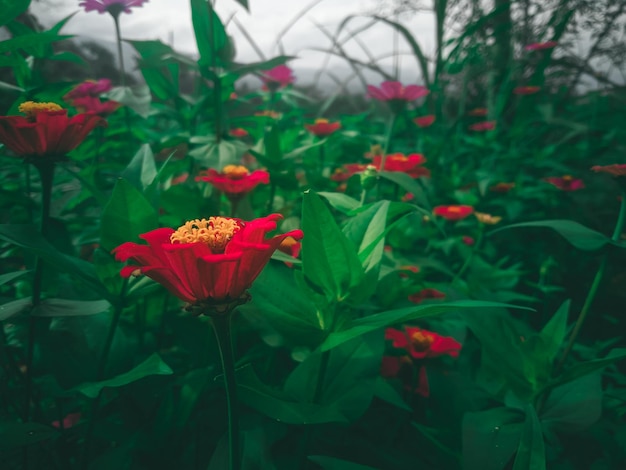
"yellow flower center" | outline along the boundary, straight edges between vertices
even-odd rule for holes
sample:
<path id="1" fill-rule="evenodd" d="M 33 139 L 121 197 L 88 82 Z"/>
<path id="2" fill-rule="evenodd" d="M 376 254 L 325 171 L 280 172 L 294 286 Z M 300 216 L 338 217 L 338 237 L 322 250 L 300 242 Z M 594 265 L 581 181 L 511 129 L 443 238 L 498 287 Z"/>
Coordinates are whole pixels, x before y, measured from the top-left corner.
<path id="1" fill-rule="evenodd" d="M 399 154 L 394 154 L 388 155 L 388 160 L 392 161 L 401 162 L 407 162 L 409 159 L 405 155 L 401 154 L 397 153 Z"/>
<path id="2" fill-rule="evenodd" d="M 315 120 L 315 124 L 325 124 L 329 123 L 329 120 L 324 118 L 319 118 Z"/>
<path id="3" fill-rule="evenodd" d="M 298 243 L 298 242 L 294 237 L 288 236 L 280 243 L 280 247 L 283 248 L 290 248 Z"/>
<path id="4" fill-rule="evenodd" d="M 566 175 L 562 177 L 562 180 L 567 181 L 568 181 L 568 182 L 573 180 L 573 176 L 569 175 Z"/>
<path id="5" fill-rule="evenodd" d="M 241 165 L 226 165 L 221 172 L 231 179 L 242 179 L 250 173 L 247 168 Z"/>
<path id="6" fill-rule="evenodd" d="M 461 208 L 456 206 L 452 206 L 448 207 L 448 212 L 455 213 L 459 213 L 461 212 Z"/>
<path id="7" fill-rule="evenodd" d="M 36 117 L 38 113 L 43 112 L 47 112 L 60 111 L 64 109 L 56 103 L 49 102 L 41 103 L 32 101 L 28 101 L 19 105 L 18 111 L 25 114 L 27 118 L 32 119 Z"/>
<path id="8" fill-rule="evenodd" d="M 422 352 L 428 350 L 434 341 L 434 337 L 421 331 L 416 331 L 411 334 L 410 339 L 413 346 L 416 351 Z"/>
<path id="9" fill-rule="evenodd" d="M 477 212 L 476 211 L 475 216 L 479 222 L 484 223 L 482 224 L 494 225 L 498 223 L 502 220 L 502 217 L 498 216 L 494 216 L 490 214 Z"/>
<path id="10" fill-rule="evenodd" d="M 199 242 L 207 244 L 211 248 L 214 253 L 223 253 L 227 244 L 232 238 L 241 228 L 236 220 L 219 217 L 211 217 L 208 219 L 197 219 L 187 222 L 173 233 L 170 238 L 171 244 L 182 243 L 195 243 Z"/>

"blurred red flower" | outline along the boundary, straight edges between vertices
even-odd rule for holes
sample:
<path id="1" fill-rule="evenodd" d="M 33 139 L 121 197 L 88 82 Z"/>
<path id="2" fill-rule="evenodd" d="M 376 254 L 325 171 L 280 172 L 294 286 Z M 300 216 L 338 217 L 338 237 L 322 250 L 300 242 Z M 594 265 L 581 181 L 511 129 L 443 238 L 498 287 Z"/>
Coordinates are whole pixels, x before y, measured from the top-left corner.
<path id="1" fill-rule="evenodd" d="M 413 119 L 413 121 L 417 126 L 421 128 L 425 128 L 430 126 L 434 123 L 436 119 L 435 115 L 427 115 L 425 116 L 417 117 Z"/>
<path id="2" fill-rule="evenodd" d="M 237 137 L 240 138 L 245 137 L 249 135 L 248 131 L 242 128 L 234 128 L 229 131 L 229 135 L 233 137 Z"/>
<path id="3" fill-rule="evenodd" d="M 488 110 L 485 108 L 475 108 L 471 110 L 468 113 L 469 116 L 480 117 L 484 117 L 488 115 Z"/>
<path id="4" fill-rule="evenodd" d="M 385 160 L 384 171 L 397 172 L 402 172 L 407 174 L 413 178 L 417 178 L 423 176 L 427 177 L 430 176 L 430 171 L 422 166 L 427 160 L 422 154 L 413 154 L 405 155 L 401 153 L 394 153 L 392 154 L 388 154 Z M 373 157 L 372 165 L 378 170 L 381 171 L 382 155 L 377 155 Z"/>
<path id="5" fill-rule="evenodd" d="M 98 97 L 103 93 L 110 91 L 112 88 L 112 84 L 110 79 L 100 79 L 98 80 L 87 80 L 74 87 L 74 88 L 64 95 L 63 99 L 70 102 L 76 98 L 93 97 Z"/>
<path id="6" fill-rule="evenodd" d="M 441 217 L 447 220 L 455 221 L 463 219 L 467 217 L 473 213 L 475 209 L 471 206 L 465 205 L 444 205 L 442 206 L 438 206 L 433 209 L 433 214 Z"/>
<path id="7" fill-rule="evenodd" d="M 385 81 L 378 87 L 368 84 L 367 89 L 369 96 L 377 100 L 384 101 L 413 101 L 429 94 L 429 91 L 426 87 L 418 85 L 412 85 L 404 86 L 401 82 L 393 81 Z"/>
<path id="8" fill-rule="evenodd" d="M 107 117 L 122 106 L 121 103 L 111 100 L 103 102 L 97 97 L 85 96 L 73 99 L 71 103 L 80 113 L 92 113 L 102 117 Z"/>
<path id="9" fill-rule="evenodd" d="M 97 11 L 101 14 L 107 12 L 114 14 L 117 9 L 118 13 L 122 11 L 126 13 L 133 13 L 130 9 L 132 7 L 140 7 L 149 0 L 84 0 L 78 4 L 84 8 L 86 12 Z"/>
<path id="10" fill-rule="evenodd" d="M 487 131 L 494 130 L 496 126 L 496 122 L 494 121 L 482 121 L 484 122 L 479 122 L 469 126 L 470 131 L 471 130 L 478 131 Z"/>
<path id="11" fill-rule="evenodd" d="M 502 193 L 506 193 L 513 189 L 515 187 L 515 183 L 513 182 L 500 182 L 495 185 L 491 187 L 490 186 L 490 191 L 495 192 Z"/>
<path id="12" fill-rule="evenodd" d="M 585 188 L 583 180 L 574 178 L 570 175 L 566 175 L 561 177 L 548 177 L 543 180 L 551 184 L 561 190 L 566 191 L 576 191 Z"/>
<path id="13" fill-rule="evenodd" d="M 597 172 L 607 173 L 612 175 L 616 177 L 621 176 L 626 176 L 626 164 L 614 164 L 602 166 L 596 165 L 591 168 L 592 171 Z"/>
<path id="14" fill-rule="evenodd" d="M 198 307 L 224 307 L 243 299 L 248 289 L 267 263 L 273 253 L 288 236 L 300 241 L 303 236 L 302 231 L 296 230 L 266 239 L 267 233 L 276 229 L 276 221 L 283 219 L 279 213 L 247 222 L 236 218 L 213 217 L 189 221 L 176 230 L 169 228 L 160 228 L 139 236 L 149 245 L 126 242 L 113 250 L 117 261 L 131 261 L 132 265 L 122 268 L 121 273 L 122 277 L 144 274 L 162 285 L 171 293 L 182 300 Z"/>
<path id="15" fill-rule="evenodd" d="M 295 77 L 291 68 L 283 64 L 266 71 L 261 72 L 261 79 L 270 90 L 276 90 L 287 86 L 295 82 Z"/>
<path id="16" fill-rule="evenodd" d="M 535 94 L 539 92 L 541 88 L 538 86 L 521 86 L 513 89 L 513 93 L 519 95 L 526 95 Z"/>
<path id="17" fill-rule="evenodd" d="M 440 299 L 446 297 L 445 293 L 433 288 L 425 288 L 416 293 L 412 294 L 408 296 L 408 300 L 416 304 L 419 304 L 425 300 L 432 299 Z"/>
<path id="18" fill-rule="evenodd" d="M 319 118 L 314 121 L 314 124 L 305 124 L 305 128 L 310 132 L 316 136 L 320 137 L 324 137 L 332 134 L 341 128 L 341 123 L 337 122 L 330 122 L 326 119 Z"/>
<path id="19" fill-rule="evenodd" d="M 532 43 L 525 46 L 524 49 L 528 51 L 533 51 L 550 49 L 555 47 L 559 44 L 555 41 L 548 41 L 546 42 Z"/>
<path id="20" fill-rule="evenodd" d="M 66 110 L 53 103 L 36 103 L 31 101 L 20 104 L 19 110 L 27 116 L 0 116 L 0 142 L 20 157 L 63 157 L 69 152 L 78 146 L 95 127 L 99 125 L 105 126 L 106 122 L 100 117 L 92 113 L 80 114 L 69 118 Z"/>
<path id="21" fill-rule="evenodd" d="M 465 245 L 469 246 L 473 246 L 475 243 L 475 241 L 473 237 L 469 236 L 464 236 L 462 237 L 462 241 Z"/>
<path id="22" fill-rule="evenodd" d="M 239 165 L 228 165 L 223 168 L 222 172 L 218 172 L 214 169 L 210 169 L 196 177 L 196 181 L 201 181 L 208 182 L 223 193 L 232 200 L 239 199 L 250 192 L 260 184 L 269 184 L 269 173 L 262 170 L 256 170 L 251 173 L 246 167 Z"/>

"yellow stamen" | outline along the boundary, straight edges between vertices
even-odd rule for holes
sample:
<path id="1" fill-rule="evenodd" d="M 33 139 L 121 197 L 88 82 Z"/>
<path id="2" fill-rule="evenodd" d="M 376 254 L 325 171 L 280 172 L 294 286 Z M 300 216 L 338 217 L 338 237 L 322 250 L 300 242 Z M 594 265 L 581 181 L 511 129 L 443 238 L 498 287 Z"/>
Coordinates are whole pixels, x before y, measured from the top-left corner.
<path id="1" fill-rule="evenodd" d="M 428 350 L 434 341 L 434 337 L 421 331 L 417 331 L 412 333 L 410 337 L 412 345 L 413 345 L 415 350 L 421 352 Z"/>
<path id="2" fill-rule="evenodd" d="M 459 213 L 461 212 L 461 208 L 456 206 L 452 206 L 448 207 L 448 212 L 455 213 Z"/>
<path id="3" fill-rule="evenodd" d="M 565 181 L 571 181 L 573 180 L 573 176 L 569 175 L 566 175 L 561 178 Z"/>
<path id="4" fill-rule="evenodd" d="M 408 157 L 404 156 L 406 155 L 401 154 L 397 153 L 399 154 L 394 154 L 388 155 L 387 159 L 393 161 L 402 162 L 404 162 L 408 161 Z"/>
<path id="5" fill-rule="evenodd" d="M 325 124 L 329 123 L 329 120 L 324 118 L 317 118 L 314 123 L 317 124 Z"/>
<path id="6" fill-rule="evenodd" d="M 241 165 L 227 165 L 223 168 L 222 173 L 232 179 L 242 179 L 250 173 L 247 168 Z"/>
<path id="7" fill-rule="evenodd" d="M 47 112 L 60 111 L 64 109 L 56 103 L 49 102 L 41 103 L 32 101 L 28 101 L 19 105 L 18 109 L 20 113 L 26 114 L 27 118 L 32 119 L 36 117 L 38 113 L 43 112 Z"/>
<path id="8" fill-rule="evenodd" d="M 232 238 L 241 228 L 236 220 L 219 217 L 211 217 L 208 219 L 197 219 L 187 222 L 173 233 L 170 238 L 171 244 L 180 243 L 193 243 L 200 242 L 208 245 L 214 253 L 223 253 L 227 244 Z"/>
<path id="9" fill-rule="evenodd" d="M 298 242 L 294 237 L 288 236 L 280 243 L 280 248 L 290 248 L 298 243 Z"/>

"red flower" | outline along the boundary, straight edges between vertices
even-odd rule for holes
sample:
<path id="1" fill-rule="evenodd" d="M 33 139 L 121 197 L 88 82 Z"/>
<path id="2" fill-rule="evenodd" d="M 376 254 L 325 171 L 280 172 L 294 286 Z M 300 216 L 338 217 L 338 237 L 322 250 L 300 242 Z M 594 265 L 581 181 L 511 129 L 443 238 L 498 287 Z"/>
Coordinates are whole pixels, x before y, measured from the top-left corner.
<path id="1" fill-rule="evenodd" d="M 408 278 L 410 273 L 416 274 L 419 273 L 420 269 L 418 266 L 412 265 L 405 265 L 407 266 L 403 266 L 399 267 L 400 272 L 399 275 L 400 278 Z"/>
<path id="2" fill-rule="evenodd" d="M 305 124 L 305 128 L 310 132 L 316 136 L 321 137 L 327 136 L 332 134 L 341 128 L 341 124 L 338 122 L 330 122 L 326 119 L 316 119 L 313 125 Z"/>
<path id="3" fill-rule="evenodd" d="M 103 93 L 110 91 L 112 88 L 111 80 L 107 79 L 101 79 L 97 80 L 87 80 L 75 87 L 64 95 L 63 99 L 70 102 L 74 99 L 88 97 L 97 97 Z"/>
<path id="4" fill-rule="evenodd" d="M 53 103 L 44 103 L 24 102 L 19 107 L 20 112 L 26 113 L 26 117 L 20 116 L 0 116 L 0 141 L 8 148 L 21 157 L 62 157 L 78 146 L 97 125 L 106 125 L 105 121 L 100 117 L 90 113 L 77 115 L 71 118 L 67 117 L 67 111 Z"/>
<path id="5" fill-rule="evenodd" d="M 597 172 L 601 172 L 610 174 L 616 177 L 622 176 L 626 176 L 626 164 L 614 164 L 602 166 L 596 165 L 591 168 L 592 171 Z"/>
<path id="6" fill-rule="evenodd" d="M 417 178 L 421 176 L 430 177 L 430 171 L 422 166 L 427 160 L 422 154 L 413 154 L 405 155 L 401 153 L 388 154 L 385 160 L 384 171 L 389 171 L 402 172 L 407 174 L 413 178 Z M 379 172 L 382 161 L 382 155 L 377 155 L 373 157 L 373 164 Z"/>
<path id="7" fill-rule="evenodd" d="M 479 122 L 469 126 L 470 131 L 471 130 L 478 131 L 489 131 L 495 129 L 496 123 L 495 121 L 482 121 L 484 122 Z"/>
<path id="8" fill-rule="evenodd" d="M 288 236 L 279 244 L 278 250 L 296 259 L 299 255 L 301 250 L 301 242 L 295 239 L 294 237 Z M 292 267 L 294 263 L 288 262 L 284 262 L 288 267 Z"/>
<path id="9" fill-rule="evenodd" d="M 97 97 L 84 96 L 79 98 L 74 99 L 71 103 L 79 112 L 86 113 L 92 113 L 102 117 L 108 116 L 121 107 L 121 103 L 111 100 L 103 102 Z"/>
<path id="10" fill-rule="evenodd" d="M 401 82 L 393 81 L 385 81 L 378 87 L 370 85 L 367 86 L 367 90 L 370 97 L 382 101 L 413 101 L 429 94 L 429 91 L 425 86 L 413 85 L 404 86 Z"/>
<path id="11" fill-rule="evenodd" d="M 557 46 L 559 44 L 555 41 L 546 41 L 548 42 L 533 43 L 529 44 L 524 47 L 525 50 L 529 51 L 544 50 L 553 48 Z"/>
<path id="12" fill-rule="evenodd" d="M 566 191 L 576 191 L 585 188 L 584 183 L 582 179 L 575 179 L 570 175 L 566 175 L 562 177 L 548 177 L 543 180 L 551 184 L 561 190 Z"/>
<path id="13" fill-rule="evenodd" d="M 174 186 L 186 182 L 189 176 L 189 173 L 185 172 L 186 173 L 183 173 L 178 176 L 172 178 L 169 185 Z"/>
<path id="14" fill-rule="evenodd" d="M 205 174 L 197 176 L 195 181 L 204 181 L 209 183 L 219 190 L 225 193 L 226 196 L 232 199 L 238 199 L 250 192 L 260 184 L 269 184 L 269 173 L 261 170 L 256 170 L 250 173 L 246 167 L 239 165 L 226 165 L 221 173 L 213 169 L 209 169 Z"/>
<path id="15" fill-rule="evenodd" d="M 527 95 L 534 94 L 539 92 L 541 88 L 538 86 L 521 86 L 513 89 L 513 93 L 519 95 Z"/>
<path id="16" fill-rule="evenodd" d="M 473 213 L 475 209 L 471 206 L 465 205 L 448 205 L 446 206 L 438 206 L 433 209 L 433 214 L 442 217 L 447 220 L 455 221 L 463 219 L 467 217 Z"/>
<path id="17" fill-rule="evenodd" d="M 341 168 L 337 168 L 334 172 L 330 177 L 331 181 L 342 182 L 347 181 L 350 177 L 357 173 L 363 172 L 367 168 L 368 164 L 346 164 Z"/>
<path id="18" fill-rule="evenodd" d="M 287 86 L 295 81 L 295 77 L 291 68 L 283 64 L 284 65 L 279 65 L 267 71 L 261 72 L 261 78 L 265 85 L 271 90 L 276 90 Z"/>
<path id="19" fill-rule="evenodd" d="M 495 192 L 502 193 L 506 193 L 513 189 L 515 187 L 515 183 L 513 182 L 500 182 L 490 188 L 490 191 Z"/>
<path id="20" fill-rule="evenodd" d="M 475 108 L 471 110 L 468 113 L 469 116 L 480 117 L 484 117 L 488 115 L 488 110 L 485 108 Z"/>
<path id="21" fill-rule="evenodd" d="M 281 214 L 272 215 L 247 222 L 233 218 L 214 217 L 189 221 L 175 231 L 169 228 L 160 228 L 139 236 L 149 245 L 127 242 L 112 250 L 118 262 L 130 260 L 132 264 L 120 270 L 123 277 L 140 274 L 144 274 L 162 285 L 175 296 L 191 304 L 225 305 L 241 299 L 284 239 L 290 236 L 297 240 L 303 237 L 302 231 L 296 230 L 266 239 L 267 233 L 276 229 L 276 221 L 283 219 Z"/>
<path id="22" fill-rule="evenodd" d="M 465 245 L 469 246 L 473 246 L 475 243 L 475 241 L 473 237 L 468 236 L 464 236 L 462 237 L 462 241 Z"/>
<path id="23" fill-rule="evenodd" d="M 425 288 L 418 292 L 409 296 L 408 300 L 416 304 L 419 304 L 425 300 L 432 299 L 440 299 L 446 297 L 445 293 L 433 288 Z"/>
<path id="24" fill-rule="evenodd" d="M 436 119 L 435 115 L 427 115 L 425 116 L 417 117 L 413 119 L 413 121 L 417 126 L 421 128 L 425 128 L 430 126 L 434 123 Z"/>
<path id="25" fill-rule="evenodd" d="M 233 137 L 237 137 L 240 138 L 245 137 L 249 135 L 248 131 L 242 128 L 234 128 L 229 131 L 229 135 Z"/>
<path id="26" fill-rule="evenodd" d="M 71 413 L 65 416 L 62 421 L 62 427 L 60 421 L 58 420 L 53 421 L 51 424 L 53 427 L 58 428 L 68 429 L 74 426 L 80 422 L 81 416 L 80 411 L 75 413 Z"/>

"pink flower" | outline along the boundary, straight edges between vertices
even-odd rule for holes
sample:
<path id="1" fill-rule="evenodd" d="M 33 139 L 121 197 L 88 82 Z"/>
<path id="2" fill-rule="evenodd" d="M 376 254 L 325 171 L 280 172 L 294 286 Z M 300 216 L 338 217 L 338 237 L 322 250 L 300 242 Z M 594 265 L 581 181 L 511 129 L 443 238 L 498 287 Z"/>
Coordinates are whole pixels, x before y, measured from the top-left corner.
<path id="1" fill-rule="evenodd" d="M 131 13 L 130 7 L 140 7 L 149 0 L 84 0 L 78 4 L 85 8 L 85 12 L 96 11 L 102 14 L 103 13 L 108 12 L 112 14 L 119 14 L 119 12 Z"/>
<path id="2" fill-rule="evenodd" d="M 282 88 L 295 82 L 295 77 L 291 68 L 283 64 L 261 73 L 261 78 L 266 86 L 271 90 Z"/>
<path id="3" fill-rule="evenodd" d="M 87 80 L 81 83 L 68 92 L 63 98 L 67 101 L 70 101 L 78 98 L 89 97 L 97 97 L 106 92 L 110 91 L 112 88 L 111 80 L 107 79 L 100 79 L 98 80 Z"/>
<path id="4" fill-rule="evenodd" d="M 425 86 L 413 85 L 404 86 L 401 82 L 393 81 L 386 81 L 381 84 L 379 88 L 371 85 L 367 86 L 369 96 L 380 101 L 413 101 L 417 99 L 428 95 L 429 91 Z"/>
<path id="5" fill-rule="evenodd" d="M 465 245 L 469 246 L 473 246 L 475 243 L 475 241 L 473 237 L 469 236 L 464 236 L 462 237 L 462 241 Z"/>
<path id="6" fill-rule="evenodd" d="M 479 122 L 469 126 L 469 129 L 472 130 L 482 132 L 487 131 L 494 130 L 496 126 L 496 122 L 494 121 L 482 121 L 484 122 Z"/>
<path id="7" fill-rule="evenodd" d="M 548 177 L 543 180 L 547 182 L 563 191 L 576 191 L 585 188 L 584 183 L 582 179 L 575 179 L 570 175 L 566 175 L 562 177 Z"/>
<path id="8" fill-rule="evenodd" d="M 427 115 L 425 116 L 417 117 L 413 119 L 413 121 L 417 126 L 421 128 L 425 128 L 430 126 L 434 123 L 436 118 L 435 115 Z"/>
<path id="9" fill-rule="evenodd" d="M 533 43 L 529 44 L 524 47 L 525 50 L 530 51 L 544 50 L 553 48 L 557 46 L 559 44 L 555 41 L 546 41 L 548 42 Z"/>
<path id="10" fill-rule="evenodd" d="M 111 100 L 103 102 L 97 97 L 85 96 L 72 100 L 71 104 L 81 113 L 91 113 L 103 117 L 110 115 L 120 107 L 121 103 Z"/>

